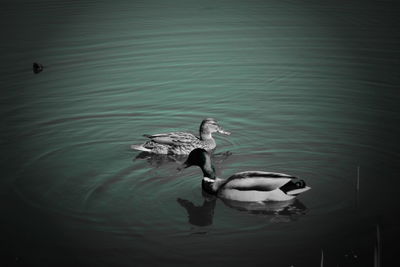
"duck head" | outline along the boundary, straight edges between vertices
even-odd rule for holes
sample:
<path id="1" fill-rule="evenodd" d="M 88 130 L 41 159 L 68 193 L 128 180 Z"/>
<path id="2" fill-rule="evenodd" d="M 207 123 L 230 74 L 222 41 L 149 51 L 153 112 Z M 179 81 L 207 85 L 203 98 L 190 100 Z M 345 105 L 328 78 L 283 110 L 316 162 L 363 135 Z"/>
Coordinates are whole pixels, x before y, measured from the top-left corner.
<path id="1" fill-rule="evenodd" d="M 193 150 L 192 150 L 189 155 L 187 159 L 183 164 L 183 168 L 187 168 L 193 166 L 197 166 L 201 168 L 203 172 L 204 176 L 213 179 L 215 179 L 215 171 L 214 167 L 211 163 L 211 161 L 210 154 L 205 150 L 201 148 L 197 148 Z"/>
<path id="2" fill-rule="evenodd" d="M 201 148 L 197 148 L 193 150 L 192 150 L 189 155 L 185 162 L 183 163 L 183 167 L 186 168 L 193 166 L 196 166 L 201 167 L 207 164 L 205 163 L 210 160 L 210 157 L 207 151 Z"/>
<path id="3" fill-rule="evenodd" d="M 203 120 L 200 126 L 200 136 L 202 140 L 206 139 L 210 139 L 212 133 L 217 132 L 226 135 L 230 135 L 231 133 L 224 130 L 222 128 L 217 122 L 215 119 L 211 118 L 207 118 Z"/>

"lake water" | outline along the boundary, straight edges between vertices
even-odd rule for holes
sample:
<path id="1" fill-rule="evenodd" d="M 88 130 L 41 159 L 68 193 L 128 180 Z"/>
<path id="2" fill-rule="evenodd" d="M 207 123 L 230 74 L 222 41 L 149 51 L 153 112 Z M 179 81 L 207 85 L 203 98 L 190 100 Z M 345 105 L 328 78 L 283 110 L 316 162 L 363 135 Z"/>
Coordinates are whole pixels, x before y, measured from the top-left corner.
<path id="1" fill-rule="evenodd" d="M 17 1 L 2 8 L 3 32 L 1 76 L 1 121 L 2 173 L 0 195 L 2 241 L 5 266 L 338 266 L 384 266 L 397 255 L 396 245 L 399 232 L 397 199 L 399 166 L 399 55 L 398 6 L 388 1 L 173 1 L 27 1 Z M 182 158 L 143 155 L 130 149 L 130 145 L 145 142 L 143 135 L 174 131 L 197 132 L 201 119 L 214 116 L 232 136 L 215 135 L 217 146 L 213 160 L 221 178 L 243 170 L 260 170 L 281 172 L 299 176 L 313 188 L 291 203 L 271 203 L 264 207 L 225 202 L 202 195 L 201 172 L 197 167 L 177 171 Z M 31 67 L 35 60 L 45 65 L 44 71 L 33 75 Z"/>

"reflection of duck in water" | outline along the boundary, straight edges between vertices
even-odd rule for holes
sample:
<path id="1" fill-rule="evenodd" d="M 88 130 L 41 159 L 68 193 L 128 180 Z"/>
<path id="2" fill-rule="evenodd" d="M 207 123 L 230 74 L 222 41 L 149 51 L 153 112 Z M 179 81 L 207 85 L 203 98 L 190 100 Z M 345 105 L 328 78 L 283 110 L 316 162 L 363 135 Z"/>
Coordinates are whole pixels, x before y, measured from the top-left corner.
<path id="1" fill-rule="evenodd" d="M 180 165 L 186 160 L 187 156 L 188 155 L 174 155 L 156 154 L 148 152 L 141 152 L 132 160 L 146 160 L 151 166 L 158 167 L 171 163 L 176 163 Z M 217 165 L 228 159 L 232 154 L 233 153 L 229 151 L 225 151 L 227 152 L 213 153 L 212 156 L 211 156 L 213 160 Z M 182 170 L 182 167 L 179 167 L 178 170 Z"/>
<path id="2" fill-rule="evenodd" d="M 297 195 L 310 189 L 302 179 L 294 183 L 295 177 L 287 174 L 258 171 L 248 171 L 237 173 L 226 179 L 216 178 L 214 166 L 212 165 L 209 153 L 203 149 L 197 148 L 192 151 L 184 164 L 185 168 L 195 165 L 200 167 L 203 172 L 202 187 L 207 193 L 216 195 L 224 199 L 245 202 L 280 201 L 287 201 L 295 198 Z"/>
<path id="3" fill-rule="evenodd" d="M 229 200 L 225 199 L 221 199 L 224 204 L 229 207 L 235 209 L 253 214 L 260 215 L 272 216 L 271 219 L 272 222 L 283 222 L 294 221 L 300 216 L 305 214 L 307 209 L 298 199 L 294 199 L 287 201 L 265 202 L 245 202 Z"/>
<path id="4" fill-rule="evenodd" d="M 213 221 L 214 210 L 216 203 L 216 198 L 214 197 L 205 197 L 202 205 L 201 206 L 197 206 L 195 205 L 190 201 L 179 198 L 178 197 L 177 201 L 182 207 L 186 209 L 187 213 L 188 213 L 189 223 L 196 226 L 207 226 L 212 225 Z"/>
<path id="5" fill-rule="evenodd" d="M 271 222 L 287 222 L 297 220 L 299 216 L 305 215 L 307 209 L 298 199 L 288 200 L 290 201 L 270 202 L 244 202 L 221 199 L 222 201 L 227 207 L 252 214 L 264 216 L 268 216 Z M 203 191 L 204 200 L 202 205 L 197 206 L 190 201 L 179 198 L 176 201 L 187 211 L 189 223 L 195 226 L 203 227 L 212 225 L 213 223 L 214 210 L 216 205 L 216 197 L 210 195 Z"/>
<path id="6" fill-rule="evenodd" d="M 158 167 L 172 163 L 176 163 L 180 164 L 185 160 L 186 156 L 184 155 L 171 155 L 157 154 L 146 152 L 141 152 L 132 160 L 146 160 L 151 166 Z"/>
<path id="7" fill-rule="evenodd" d="M 227 135 L 230 135 L 230 133 L 223 130 L 218 124 L 215 119 L 208 118 L 203 120 L 200 126 L 200 136 L 198 137 L 190 133 L 184 132 L 175 132 L 151 135 L 143 135 L 146 137 L 150 138 L 150 140 L 141 145 L 132 145 L 131 148 L 137 150 L 153 153 L 160 154 L 187 155 L 191 151 L 196 148 L 202 148 L 207 150 L 211 150 L 216 147 L 216 143 L 211 134 L 216 132 Z"/>

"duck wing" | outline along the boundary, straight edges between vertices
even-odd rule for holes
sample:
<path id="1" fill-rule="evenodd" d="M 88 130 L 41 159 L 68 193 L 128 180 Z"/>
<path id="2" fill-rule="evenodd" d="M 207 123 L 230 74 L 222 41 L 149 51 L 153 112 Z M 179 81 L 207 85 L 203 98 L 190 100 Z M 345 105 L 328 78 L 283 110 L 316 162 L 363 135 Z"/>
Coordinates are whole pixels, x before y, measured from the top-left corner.
<path id="1" fill-rule="evenodd" d="M 226 181 L 220 188 L 227 189 L 234 189 L 244 191 L 248 190 L 267 191 L 271 191 L 281 187 L 293 179 L 297 178 L 297 177 L 281 173 L 270 172 L 258 171 L 247 171 L 243 172 L 237 173 L 229 177 Z"/>
<path id="2" fill-rule="evenodd" d="M 196 136 L 190 133 L 182 132 L 169 132 L 171 133 L 166 133 L 151 135 L 143 135 L 146 137 L 150 138 L 153 142 L 161 144 L 172 145 L 178 145 L 187 144 L 195 142 L 199 140 Z"/>

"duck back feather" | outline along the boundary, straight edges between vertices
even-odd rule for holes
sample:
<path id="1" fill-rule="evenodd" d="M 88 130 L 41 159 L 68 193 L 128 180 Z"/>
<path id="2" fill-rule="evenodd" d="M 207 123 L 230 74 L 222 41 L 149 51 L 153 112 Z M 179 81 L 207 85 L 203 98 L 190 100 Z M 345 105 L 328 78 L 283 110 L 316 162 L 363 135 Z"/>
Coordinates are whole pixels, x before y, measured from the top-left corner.
<path id="1" fill-rule="evenodd" d="M 143 135 L 146 137 L 150 138 L 153 142 L 161 144 L 176 145 L 184 144 L 187 143 L 191 143 L 199 140 L 196 136 L 190 133 L 180 132 L 173 132 L 169 133 L 151 135 Z"/>

